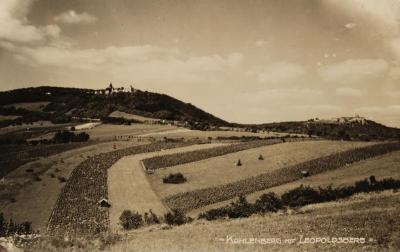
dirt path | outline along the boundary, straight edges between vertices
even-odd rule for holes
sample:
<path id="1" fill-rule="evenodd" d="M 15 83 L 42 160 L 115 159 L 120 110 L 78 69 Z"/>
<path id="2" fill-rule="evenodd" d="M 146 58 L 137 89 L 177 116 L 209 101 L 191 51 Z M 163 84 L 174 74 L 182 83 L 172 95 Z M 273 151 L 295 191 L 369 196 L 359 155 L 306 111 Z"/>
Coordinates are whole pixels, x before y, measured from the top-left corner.
<path id="1" fill-rule="evenodd" d="M 135 210 L 142 214 L 150 209 L 159 216 L 167 212 L 167 209 L 160 200 L 158 196 L 153 190 L 146 177 L 146 175 L 141 164 L 141 160 L 158 155 L 170 154 L 179 152 L 183 152 L 206 148 L 210 148 L 222 145 L 223 144 L 203 144 L 180 148 L 130 156 L 122 158 L 109 169 L 108 170 L 108 194 L 111 205 L 109 213 L 110 215 L 110 227 L 112 230 L 116 230 L 120 229 L 119 222 L 119 217 L 124 210 Z"/>

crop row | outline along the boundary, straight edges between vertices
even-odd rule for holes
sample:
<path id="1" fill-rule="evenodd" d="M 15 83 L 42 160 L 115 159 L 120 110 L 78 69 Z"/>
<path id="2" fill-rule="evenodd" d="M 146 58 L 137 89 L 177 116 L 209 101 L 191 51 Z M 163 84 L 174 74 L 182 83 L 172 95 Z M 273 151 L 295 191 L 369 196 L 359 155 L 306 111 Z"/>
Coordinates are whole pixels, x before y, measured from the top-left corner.
<path id="1" fill-rule="evenodd" d="M 201 189 L 172 195 L 164 199 L 164 203 L 172 209 L 179 209 L 185 212 L 208 205 L 231 199 L 242 194 L 248 194 L 267 189 L 276 186 L 291 182 L 302 178 L 302 171 L 307 171 L 309 175 L 313 175 L 342 167 L 349 164 L 398 150 L 400 150 L 400 142 L 393 142 L 389 143 L 382 143 L 346 151 L 322 157 L 270 172 L 219 186 Z"/>
<path id="2" fill-rule="evenodd" d="M 48 223 L 48 230 L 52 232 L 65 232 L 93 234 L 107 230 L 109 225 L 109 215 L 108 208 L 99 206 L 98 202 L 103 199 L 107 199 L 108 194 L 107 183 L 107 169 L 124 156 L 157 151 L 164 149 L 174 148 L 186 146 L 193 144 L 193 142 L 181 142 L 177 143 L 159 142 L 136 146 L 101 154 L 91 157 L 84 161 L 75 168 L 59 196 Z"/>
<path id="3" fill-rule="evenodd" d="M 220 156 L 245 150 L 264 146 L 271 145 L 288 141 L 306 141 L 302 138 L 273 138 L 275 139 L 261 140 L 253 141 L 236 144 L 232 144 L 224 146 L 220 146 L 206 149 L 190 151 L 188 152 L 170 154 L 148 158 L 143 160 L 143 163 L 147 170 L 152 170 L 184 164 L 202 160 L 214 157 Z"/>

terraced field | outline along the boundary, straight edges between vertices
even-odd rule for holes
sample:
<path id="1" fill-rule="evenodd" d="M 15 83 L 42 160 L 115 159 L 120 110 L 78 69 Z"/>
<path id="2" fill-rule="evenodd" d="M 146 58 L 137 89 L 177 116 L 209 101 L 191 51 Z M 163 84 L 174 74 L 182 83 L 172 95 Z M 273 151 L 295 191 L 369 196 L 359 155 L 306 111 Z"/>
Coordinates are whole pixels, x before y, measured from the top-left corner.
<path id="1" fill-rule="evenodd" d="M 292 165 L 320 157 L 359 147 L 372 145 L 374 143 L 356 142 L 322 141 L 307 141 L 305 142 L 299 142 L 285 143 L 267 146 L 240 151 L 217 157 L 206 159 L 196 162 L 184 164 L 163 169 L 156 170 L 154 174 L 148 177 L 155 191 L 163 198 L 171 196 L 175 194 L 222 185 L 277 170 L 286 166 Z M 183 184 L 177 185 L 166 184 L 162 183 L 162 178 L 170 173 L 175 173 L 180 171 L 187 178 L 187 182 Z M 236 166 L 235 163 L 239 158 L 242 162 L 242 166 Z M 260 154 L 264 156 L 264 160 L 257 160 Z M 185 156 L 180 156 L 176 159 L 185 159 Z"/>
<path id="2" fill-rule="evenodd" d="M 161 153 L 166 154 L 186 152 L 220 146 L 226 144 L 215 143 L 211 144 L 194 145 L 186 147 L 164 150 L 161 152 L 155 152 L 143 154 L 139 154 L 125 157 L 116 162 L 108 171 L 107 179 L 108 185 L 108 198 L 111 205 L 109 212 L 111 230 L 117 230 L 121 229 L 119 222 L 119 217 L 123 211 L 128 209 L 137 211 L 142 214 L 149 211 L 151 209 L 156 215 L 164 215 L 169 209 L 164 206 L 157 194 L 156 195 L 146 178 L 146 175 L 141 162 L 143 159 L 158 155 Z"/>
<path id="3" fill-rule="evenodd" d="M 382 143 L 351 150 L 349 150 L 321 157 L 304 162 L 256 175 L 236 181 L 215 186 L 178 193 L 164 198 L 164 202 L 171 208 L 178 208 L 187 212 L 194 209 L 215 203 L 233 198 L 241 194 L 248 194 L 267 189 L 276 186 L 291 182 L 302 178 L 301 172 L 304 170 L 309 172 L 310 176 L 339 168 L 349 164 L 398 150 L 400 150 L 400 143 Z"/>

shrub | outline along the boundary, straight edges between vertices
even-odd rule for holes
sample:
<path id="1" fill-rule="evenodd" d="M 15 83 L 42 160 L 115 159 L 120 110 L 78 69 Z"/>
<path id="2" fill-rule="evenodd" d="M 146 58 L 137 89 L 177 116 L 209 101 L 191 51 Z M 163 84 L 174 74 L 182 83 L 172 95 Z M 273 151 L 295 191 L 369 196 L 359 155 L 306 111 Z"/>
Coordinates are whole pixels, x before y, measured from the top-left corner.
<path id="1" fill-rule="evenodd" d="M 264 194 L 259 197 L 259 199 L 257 199 L 254 205 L 255 211 L 259 212 L 260 213 L 273 212 L 277 212 L 278 210 L 283 208 L 283 205 L 281 201 L 275 193 L 271 192 L 271 193 Z"/>
<path id="2" fill-rule="evenodd" d="M 137 212 L 129 210 L 124 210 L 121 215 L 119 219 L 122 226 L 125 230 L 137 229 L 143 225 L 143 219 L 142 215 Z"/>
<path id="3" fill-rule="evenodd" d="M 164 215 L 164 220 L 166 224 L 171 225 L 181 225 L 192 221 L 192 218 L 188 217 L 181 211 L 177 209 L 173 209 L 172 212 L 169 212 Z"/>
<path id="4" fill-rule="evenodd" d="M 61 143 L 80 142 L 84 142 L 88 141 L 90 137 L 87 133 L 83 132 L 76 134 L 75 134 L 72 132 L 65 130 L 63 131 L 59 131 L 54 135 L 53 140 L 54 143 Z"/>
<path id="5" fill-rule="evenodd" d="M 244 195 L 240 195 L 237 201 L 233 202 L 230 206 L 227 213 L 229 218 L 235 218 L 248 217 L 252 215 L 254 211 L 253 210 L 253 206 L 249 203 Z"/>
<path id="6" fill-rule="evenodd" d="M 198 217 L 200 219 L 205 219 L 209 221 L 219 219 L 224 218 L 229 215 L 228 214 L 229 208 L 227 207 L 219 207 L 221 208 L 212 209 L 205 212 L 204 213 L 200 213 Z"/>
<path id="7" fill-rule="evenodd" d="M 179 172 L 174 174 L 172 173 L 171 172 L 168 176 L 163 178 L 163 183 L 179 184 L 182 183 L 186 182 L 187 180 L 183 175 L 183 174 Z"/>
<path id="8" fill-rule="evenodd" d="M 291 190 L 287 192 L 282 195 L 282 200 L 283 204 L 293 207 L 302 206 L 320 201 L 320 196 L 318 191 L 308 186 L 304 186 L 302 185 L 299 187 Z"/>

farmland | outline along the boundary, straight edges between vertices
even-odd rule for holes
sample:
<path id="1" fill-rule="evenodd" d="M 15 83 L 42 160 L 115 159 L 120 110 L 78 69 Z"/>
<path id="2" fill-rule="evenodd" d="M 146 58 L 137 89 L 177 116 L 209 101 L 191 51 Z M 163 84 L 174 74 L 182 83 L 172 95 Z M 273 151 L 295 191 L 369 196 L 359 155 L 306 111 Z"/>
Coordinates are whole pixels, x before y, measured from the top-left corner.
<path id="1" fill-rule="evenodd" d="M 7 218 L 11 218 L 19 223 L 27 220 L 31 221 L 35 230 L 45 230 L 52 210 L 60 192 L 65 183 L 61 183 L 58 178 L 63 178 L 68 179 L 73 169 L 90 156 L 93 156 L 101 153 L 113 151 L 115 146 L 117 149 L 130 147 L 140 144 L 145 144 L 145 142 L 116 142 L 112 142 L 98 143 L 69 150 L 40 159 L 28 162 L 8 173 L 0 183 L 0 208 Z"/>
<path id="2" fill-rule="evenodd" d="M 116 230 L 120 229 L 119 221 L 119 217 L 124 210 L 131 209 L 142 213 L 147 212 L 151 209 L 156 215 L 161 215 L 167 212 L 167 208 L 162 203 L 158 196 L 154 192 L 147 179 L 141 163 L 142 159 L 150 157 L 159 154 L 159 152 L 152 153 L 140 154 L 124 157 L 117 161 L 108 171 L 107 179 L 108 187 L 108 199 L 111 205 L 109 213 L 110 223 L 110 227 L 112 230 Z M 186 147 L 163 150 L 162 154 L 186 152 L 194 150 L 210 148 L 221 145 L 222 144 L 204 144 L 200 145 L 194 145 Z"/>
<path id="3" fill-rule="evenodd" d="M 243 137 L 265 138 L 272 137 L 282 137 L 290 135 L 293 136 L 297 136 L 302 137 L 307 135 L 301 134 L 292 134 L 275 132 L 269 131 L 271 132 L 261 132 L 257 133 L 242 131 L 214 130 L 210 131 L 190 130 L 184 130 L 180 131 L 161 132 L 154 134 L 149 133 L 148 136 L 161 137 L 179 138 L 192 139 L 200 138 L 203 139 L 209 139 L 238 138 L 239 140 Z"/>
<path id="4" fill-rule="evenodd" d="M 120 159 L 124 156 L 157 151 L 164 149 L 174 148 L 187 146 L 194 144 L 190 142 L 166 143 L 158 142 L 155 143 L 137 146 L 97 155 L 89 158 L 84 161 L 74 169 L 67 183 L 62 190 L 59 196 L 50 218 L 48 228 L 52 231 L 70 231 L 74 233 L 96 233 L 107 230 L 109 226 L 109 213 L 107 208 L 100 208 L 97 201 L 108 197 L 107 178 L 107 170 Z M 80 210 L 85 208 L 85 211 Z"/>
<path id="5" fill-rule="evenodd" d="M 123 112 L 119 111 L 114 111 L 108 116 L 113 117 L 117 117 L 124 118 L 130 120 L 136 120 L 142 122 L 155 122 L 160 121 L 159 119 L 151 118 L 137 115 Z"/>
<path id="6" fill-rule="evenodd" d="M 281 168 L 323 156 L 325 156 L 345 150 L 371 145 L 373 143 L 349 142 L 327 141 L 307 141 L 303 142 L 283 143 L 245 150 L 218 157 L 203 160 L 191 163 L 170 167 L 166 169 L 159 169 L 152 175 L 148 177 L 157 193 L 163 198 L 171 196 L 178 193 L 182 193 L 205 188 L 222 185 L 265 173 L 277 170 Z M 174 185 L 167 185 L 162 183 L 162 178 L 170 173 L 177 173 L 182 172 L 188 180 L 186 183 L 178 186 Z M 235 164 L 239 158 L 243 165 L 238 168 Z M 260 154 L 264 156 L 264 160 L 257 160 Z M 184 155 L 179 155 L 179 158 L 184 158 Z"/>
<path id="7" fill-rule="evenodd" d="M 92 140 L 112 140 L 116 138 L 119 139 L 128 139 L 132 137 L 139 137 L 144 134 L 159 132 L 165 132 L 176 129 L 174 126 L 162 125 L 137 124 L 127 125 L 115 125 L 103 124 L 93 128 L 85 131 L 90 135 Z"/>
<path id="8" fill-rule="evenodd" d="M 400 150 L 400 143 L 383 143 L 349 150 L 314 159 L 308 161 L 254 176 L 237 181 L 217 186 L 194 190 L 186 192 L 182 192 L 165 198 L 164 201 L 170 208 L 179 208 L 186 212 L 197 208 L 232 198 L 241 194 L 248 194 L 263 190 L 297 180 L 302 177 L 301 171 L 306 170 L 312 175 L 340 168 L 340 167 L 369 158 L 388 153 L 393 151 Z"/>
<path id="9" fill-rule="evenodd" d="M 280 143 L 283 141 L 279 139 L 272 139 L 270 140 L 259 141 L 247 142 L 249 143 L 234 144 L 212 148 L 204 150 L 197 150 L 189 152 L 173 154 L 158 156 L 150 158 L 144 159 L 143 163 L 147 169 L 154 170 L 178 165 L 197 161 L 236 152 L 248 149 L 255 148 L 266 145 L 270 145 Z"/>

